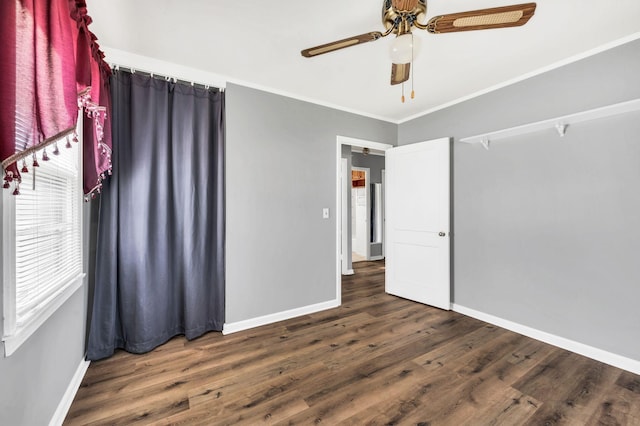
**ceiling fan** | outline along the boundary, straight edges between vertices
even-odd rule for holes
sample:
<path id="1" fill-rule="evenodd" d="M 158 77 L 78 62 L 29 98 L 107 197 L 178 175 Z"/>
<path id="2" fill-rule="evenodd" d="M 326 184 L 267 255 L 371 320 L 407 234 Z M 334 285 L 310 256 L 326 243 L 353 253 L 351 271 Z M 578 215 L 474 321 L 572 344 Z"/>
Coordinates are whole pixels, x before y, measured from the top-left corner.
<path id="1" fill-rule="evenodd" d="M 427 11 L 426 0 L 383 0 L 382 13 L 382 22 L 385 28 L 384 32 L 374 31 L 306 49 L 300 51 L 303 57 L 313 57 L 341 49 L 377 40 L 393 33 L 397 36 L 391 49 L 392 62 L 391 79 L 391 85 L 399 84 L 409 80 L 411 64 L 413 57 L 413 27 L 434 34 L 521 26 L 528 22 L 535 12 L 536 3 L 529 3 L 490 8 L 436 16 L 423 23 Z"/>

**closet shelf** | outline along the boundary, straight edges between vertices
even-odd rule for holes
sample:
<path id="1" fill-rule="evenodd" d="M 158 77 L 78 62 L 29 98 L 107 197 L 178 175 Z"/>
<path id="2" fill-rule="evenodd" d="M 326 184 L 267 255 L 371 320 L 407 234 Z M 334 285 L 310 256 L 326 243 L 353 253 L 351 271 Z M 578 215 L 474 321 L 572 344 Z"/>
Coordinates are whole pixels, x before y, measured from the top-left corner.
<path id="1" fill-rule="evenodd" d="M 458 141 L 471 144 L 480 143 L 488 150 L 491 142 L 506 138 L 540 131 L 548 129 L 556 129 L 559 135 L 563 137 L 569 126 L 582 122 L 598 119 L 640 110 L 640 99 L 636 99 L 593 109 L 563 116 L 518 126 L 491 132 L 463 138 Z"/>

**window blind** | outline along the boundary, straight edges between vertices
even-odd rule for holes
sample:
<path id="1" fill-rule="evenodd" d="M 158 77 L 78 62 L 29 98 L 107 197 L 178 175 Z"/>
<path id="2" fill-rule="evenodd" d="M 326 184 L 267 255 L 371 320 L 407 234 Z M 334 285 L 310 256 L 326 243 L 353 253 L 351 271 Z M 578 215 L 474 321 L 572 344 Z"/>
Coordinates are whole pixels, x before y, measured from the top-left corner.
<path id="1" fill-rule="evenodd" d="M 79 167 L 79 146 L 74 143 L 71 148 L 49 148 L 50 161 L 39 160 L 39 167 L 30 167 L 28 173 L 22 173 L 22 182 L 20 186 L 20 195 L 15 197 L 15 262 L 16 326 L 20 328 L 69 285 L 82 273 L 81 220 L 81 185 Z M 53 151 L 60 153 L 54 156 Z"/>

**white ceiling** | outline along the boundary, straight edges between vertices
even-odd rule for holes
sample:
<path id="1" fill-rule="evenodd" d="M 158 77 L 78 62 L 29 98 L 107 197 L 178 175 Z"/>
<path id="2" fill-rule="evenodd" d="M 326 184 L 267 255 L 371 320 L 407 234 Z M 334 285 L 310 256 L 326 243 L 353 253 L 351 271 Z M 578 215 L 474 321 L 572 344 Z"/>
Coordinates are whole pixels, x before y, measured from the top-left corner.
<path id="1" fill-rule="evenodd" d="M 636 38 L 640 32 L 640 0 L 538 0 L 536 13 L 524 27 L 434 35 L 417 29 L 421 44 L 414 66 L 416 98 L 401 104 L 401 87 L 389 85 L 391 65 L 387 52 L 393 36 L 312 58 L 304 58 L 299 54 L 302 49 L 366 32 L 383 30 L 380 14 L 383 0 L 326 0 L 320 1 L 286 0 L 273 1 L 255 0 L 236 1 L 208 0 L 88 0 L 88 10 L 94 21 L 91 28 L 103 46 L 207 71 L 227 80 L 394 122 L 399 122 L 548 67 L 575 56 L 623 39 Z M 427 19 L 435 15 L 526 2 L 505 0 L 428 0 Z"/>

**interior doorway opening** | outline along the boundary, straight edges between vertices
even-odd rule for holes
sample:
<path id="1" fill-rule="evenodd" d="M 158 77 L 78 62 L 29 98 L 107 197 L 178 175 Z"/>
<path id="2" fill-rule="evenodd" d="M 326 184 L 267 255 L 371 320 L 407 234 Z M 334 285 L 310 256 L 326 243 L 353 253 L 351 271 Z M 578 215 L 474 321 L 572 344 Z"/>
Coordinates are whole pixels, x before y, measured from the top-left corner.
<path id="1" fill-rule="evenodd" d="M 393 145 L 370 141 L 338 136 L 336 154 L 336 191 L 338 219 L 336 223 L 336 290 L 339 297 L 341 293 L 341 276 L 354 274 L 353 264 L 354 256 L 353 228 L 357 226 L 353 220 L 353 205 L 359 202 L 362 208 L 359 216 L 366 219 L 364 227 L 356 228 L 356 237 L 360 236 L 364 237 L 364 250 L 361 245 L 356 253 L 366 260 L 379 260 L 384 258 L 384 171 L 385 151 Z M 354 193 L 352 172 L 369 168 L 362 185 L 361 175 L 357 175 L 356 191 Z"/>

